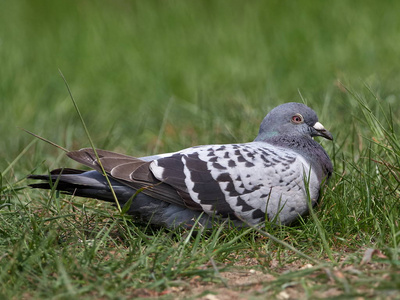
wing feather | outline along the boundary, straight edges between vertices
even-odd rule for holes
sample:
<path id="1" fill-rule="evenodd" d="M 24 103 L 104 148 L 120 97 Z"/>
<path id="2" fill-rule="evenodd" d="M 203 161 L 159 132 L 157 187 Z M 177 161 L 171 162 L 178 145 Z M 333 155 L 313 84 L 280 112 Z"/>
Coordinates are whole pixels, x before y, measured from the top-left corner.
<path id="1" fill-rule="evenodd" d="M 195 210 L 201 210 L 201 206 L 191 200 L 185 191 L 179 191 L 174 187 L 156 178 L 152 173 L 149 168 L 151 161 L 144 161 L 138 158 L 128 156 L 104 150 L 96 149 L 102 165 L 107 174 L 114 179 L 122 183 L 135 189 L 143 189 L 142 192 L 152 197 L 171 203 L 182 206 L 185 206 Z M 99 172 L 102 172 L 101 168 L 94 152 L 92 148 L 85 148 L 77 151 L 73 151 L 66 153 L 69 157 L 81 163 L 94 169 Z"/>

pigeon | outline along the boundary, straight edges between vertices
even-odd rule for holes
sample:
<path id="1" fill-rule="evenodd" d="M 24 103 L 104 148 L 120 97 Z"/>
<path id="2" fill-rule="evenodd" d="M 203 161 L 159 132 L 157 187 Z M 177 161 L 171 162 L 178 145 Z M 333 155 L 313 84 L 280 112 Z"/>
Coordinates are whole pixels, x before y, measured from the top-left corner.
<path id="1" fill-rule="evenodd" d="M 313 206 L 319 201 L 321 189 L 326 185 L 333 171 L 332 163 L 324 148 L 313 138 L 319 136 L 333 141 L 332 134 L 319 122 L 316 114 L 312 109 L 301 103 L 290 102 L 277 106 L 268 113 L 261 123 L 257 137 L 252 142 L 231 144 L 219 144 L 195 146 L 180 151 L 138 158 L 99 149 L 86 148 L 65 153 L 68 157 L 94 170 L 89 171 L 66 168 L 60 168 L 52 171 L 47 175 L 29 175 L 29 179 L 42 180 L 29 185 L 33 188 L 55 189 L 67 194 L 118 203 L 129 214 L 137 221 L 172 228 L 181 227 L 190 228 L 197 224 L 209 228 L 222 222 L 228 222 L 238 227 L 257 226 L 269 222 L 273 224 L 290 225 L 303 216 L 307 215 L 309 210 L 309 200 Z"/>

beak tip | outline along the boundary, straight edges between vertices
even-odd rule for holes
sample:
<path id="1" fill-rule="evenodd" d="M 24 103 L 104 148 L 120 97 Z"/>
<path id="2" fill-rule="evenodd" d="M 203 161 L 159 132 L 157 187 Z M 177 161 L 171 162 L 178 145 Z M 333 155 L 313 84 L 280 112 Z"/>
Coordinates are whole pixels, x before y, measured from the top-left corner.
<path id="1" fill-rule="evenodd" d="M 318 131 L 319 135 L 320 136 L 321 136 L 327 139 L 332 141 L 333 140 L 333 136 L 332 135 L 329 131 L 325 130 L 321 131 Z"/>

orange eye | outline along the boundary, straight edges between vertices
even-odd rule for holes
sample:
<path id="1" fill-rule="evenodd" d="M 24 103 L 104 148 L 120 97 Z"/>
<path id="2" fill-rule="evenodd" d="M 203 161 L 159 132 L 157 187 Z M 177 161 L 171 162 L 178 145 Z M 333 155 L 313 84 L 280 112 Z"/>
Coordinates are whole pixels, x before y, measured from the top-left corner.
<path id="1" fill-rule="evenodd" d="M 303 117 L 299 114 L 295 114 L 297 115 L 292 116 L 291 120 L 292 122 L 293 123 L 298 124 L 303 123 Z"/>

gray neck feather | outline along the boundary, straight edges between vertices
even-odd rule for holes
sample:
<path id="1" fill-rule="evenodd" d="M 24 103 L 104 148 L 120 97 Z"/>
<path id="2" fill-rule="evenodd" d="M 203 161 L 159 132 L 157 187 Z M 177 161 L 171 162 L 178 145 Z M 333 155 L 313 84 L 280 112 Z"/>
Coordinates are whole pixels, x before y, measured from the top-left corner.
<path id="1" fill-rule="evenodd" d="M 294 151 L 303 156 L 311 165 L 314 171 L 316 172 L 319 179 L 321 181 L 330 177 L 333 170 L 333 167 L 330 159 L 328 155 L 321 145 L 310 137 L 304 136 L 296 136 L 280 135 L 265 139 L 264 142 L 285 148 L 289 148 Z"/>

